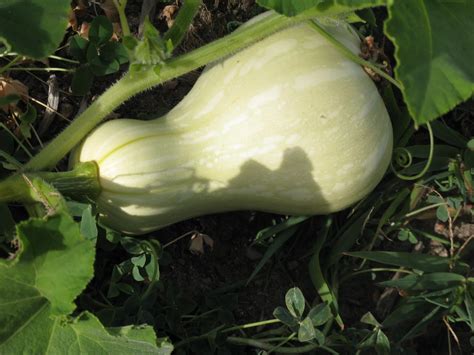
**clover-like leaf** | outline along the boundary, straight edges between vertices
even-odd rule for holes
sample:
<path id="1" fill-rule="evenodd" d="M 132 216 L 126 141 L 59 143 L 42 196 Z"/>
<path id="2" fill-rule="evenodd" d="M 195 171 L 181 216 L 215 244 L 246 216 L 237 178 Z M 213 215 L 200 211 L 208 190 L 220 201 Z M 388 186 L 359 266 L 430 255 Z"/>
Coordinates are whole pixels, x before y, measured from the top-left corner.
<path id="1" fill-rule="evenodd" d="M 315 338 L 316 334 L 315 329 L 311 320 L 308 316 L 300 324 L 300 326 L 298 332 L 298 340 L 301 342 L 306 342 L 311 340 Z"/>
<path id="2" fill-rule="evenodd" d="M 321 303 L 316 306 L 310 310 L 308 316 L 312 321 L 314 326 L 319 326 L 324 324 L 330 320 L 333 317 L 329 306 L 325 303 Z"/>
<path id="3" fill-rule="evenodd" d="M 285 302 L 288 309 L 291 314 L 298 319 L 302 317 L 305 307 L 305 300 L 303 295 L 300 289 L 296 287 L 289 289 L 285 296 Z"/>
<path id="4" fill-rule="evenodd" d="M 286 325 L 290 327 L 294 327 L 297 326 L 298 322 L 296 318 L 290 314 L 288 310 L 283 307 L 278 307 L 274 310 L 273 314 L 275 318 L 276 318 Z"/>

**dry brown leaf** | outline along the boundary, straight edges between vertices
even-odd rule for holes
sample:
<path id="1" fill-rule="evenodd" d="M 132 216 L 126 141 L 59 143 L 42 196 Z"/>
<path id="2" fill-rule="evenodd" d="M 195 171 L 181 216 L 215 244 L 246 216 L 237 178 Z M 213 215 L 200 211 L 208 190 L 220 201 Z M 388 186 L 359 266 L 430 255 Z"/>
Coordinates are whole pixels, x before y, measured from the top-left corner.
<path id="1" fill-rule="evenodd" d="M 119 41 L 119 40 L 122 36 L 122 30 L 121 26 L 119 22 L 115 22 L 111 25 L 113 25 L 113 34 L 111 38 L 112 41 Z"/>
<path id="2" fill-rule="evenodd" d="M 207 235 L 200 233 L 195 233 L 191 238 L 191 242 L 189 247 L 189 251 L 193 254 L 197 255 L 201 255 L 204 254 L 204 246 L 206 245 L 213 249 L 214 243 L 213 239 Z"/>
<path id="3" fill-rule="evenodd" d="M 84 38 L 87 39 L 88 39 L 88 35 L 90 27 L 90 23 L 86 22 L 83 22 L 79 30 L 79 35 Z"/>
<path id="4" fill-rule="evenodd" d="M 17 95 L 21 97 L 24 101 L 28 101 L 28 88 L 22 83 L 20 81 L 9 78 L 0 77 L 0 97 L 4 97 L 10 95 Z M 16 108 L 16 104 L 12 103 L 11 104 L 2 106 L 0 108 L 5 112 L 7 112 L 15 108 Z"/>
<path id="5" fill-rule="evenodd" d="M 168 5 L 163 8 L 163 9 L 160 17 L 163 18 L 166 22 L 169 29 L 172 25 L 173 25 L 175 16 L 176 15 L 178 10 L 178 6 L 174 5 Z"/>
<path id="6" fill-rule="evenodd" d="M 120 21 L 118 12 L 113 0 L 102 0 L 100 4 L 100 6 L 104 12 L 106 16 L 112 23 Z"/>
<path id="7" fill-rule="evenodd" d="M 77 27 L 78 25 L 76 15 L 74 10 L 71 10 L 68 15 L 68 27 L 70 27 L 75 31 L 77 31 Z"/>
<path id="8" fill-rule="evenodd" d="M 87 10 L 87 9 L 89 6 L 88 0 L 77 0 L 77 4 L 76 5 L 75 10 L 77 9 L 78 11 L 83 10 Z"/>

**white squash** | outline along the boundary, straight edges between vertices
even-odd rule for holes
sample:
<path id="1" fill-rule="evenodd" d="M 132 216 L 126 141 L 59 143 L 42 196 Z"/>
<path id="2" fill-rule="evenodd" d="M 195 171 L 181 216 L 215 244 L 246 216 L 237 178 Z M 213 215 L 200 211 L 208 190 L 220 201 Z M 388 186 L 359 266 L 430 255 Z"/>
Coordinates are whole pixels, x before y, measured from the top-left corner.
<path id="1" fill-rule="evenodd" d="M 150 121 L 119 119 L 105 123 L 90 135 L 76 153 L 78 161 L 97 161 L 99 168 L 102 191 L 97 202 L 104 223 L 125 233 L 142 234 L 193 217 L 213 213 L 238 210 L 254 210 L 293 215 L 326 214 L 344 209 L 362 198 L 372 190 L 382 178 L 391 158 L 392 146 L 392 128 L 385 106 L 374 84 L 360 66 L 351 61 L 308 25 L 298 25 L 275 34 L 207 68 L 183 101 L 162 118 Z M 347 25 L 336 24 L 325 26 L 327 30 L 353 52 L 359 52 L 359 41 Z"/>

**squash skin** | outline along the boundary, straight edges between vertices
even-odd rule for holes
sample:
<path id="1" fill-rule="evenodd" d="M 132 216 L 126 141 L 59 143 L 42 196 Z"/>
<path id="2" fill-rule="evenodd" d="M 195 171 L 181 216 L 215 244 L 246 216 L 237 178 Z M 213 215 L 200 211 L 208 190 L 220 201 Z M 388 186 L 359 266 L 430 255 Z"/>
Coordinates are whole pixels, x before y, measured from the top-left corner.
<path id="1" fill-rule="evenodd" d="M 391 124 L 383 102 L 374 84 L 361 67 L 348 59 L 308 25 L 299 25 L 279 32 L 207 68 L 188 95 L 164 117 L 150 121 L 122 119 L 107 122 L 91 133 L 76 153 L 76 161 L 96 161 L 99 167 L 102 191 L 96 202 L 104 224 L 128 234 L 143 234 L 189 218 L 212 213 L 239 210 L 255 210 L 284 214 L 303 215 L 332 213 L 348 207 L 368 194 L 382 178 L 390 161 L 393 141 Z M 327 30 L 354 52 L 358 52 L 359 41 L 344 24 L 326 25 Z"/>

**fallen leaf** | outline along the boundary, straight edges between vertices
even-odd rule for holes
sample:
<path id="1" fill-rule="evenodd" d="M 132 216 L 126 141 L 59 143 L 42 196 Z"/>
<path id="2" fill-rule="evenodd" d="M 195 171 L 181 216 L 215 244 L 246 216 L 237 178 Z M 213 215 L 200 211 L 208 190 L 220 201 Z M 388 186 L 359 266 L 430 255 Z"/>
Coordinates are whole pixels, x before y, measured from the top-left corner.
<path id="1" fill-rule="evenodd" d="M 90 27 L 90 23 L 86 22 L 83 22 L 79 30 L 79 35 L 84 38 L 87 39 L 88 39 L 88 36 Z"/>
<path id="2" fill-rule="evenodd" d="M 213 249 L 214 243 L 213 239 L 207 235 L 200 233 L 195 233 L 191 238 L 191 242 L 189 247 L 189 251 L 193 254 L 197 255 L 201 255 L 204 254 L 204 245 L 206 245 Z"/>
<path id="3" fill-rule="evenodd" d="M 77 31 L 78 25 L 75 11 L 73 10 L 71 10 L 68 15 L 68 27 L 70 27 L 75 31 Z"/>
<path id="4" fill-rule="evenodd" d="M 104 12 L 107 18 L 113 23 L 118 22 L 120 21 L 118 12 L 113 0 L 103 0 L 100 4 L 100 6 Z"/>
<path id="5" fill-rule="evenodd" d="M 174 5 L 168 5 L 163 8 L 163 9 L 160 17 L 164 19 L 165 19 L 166 22 L 169 29 L 172 25 L 173 25 L 175 16 L 178 10 L 178 6 Z"/>
<path id="6" fill-rule="evenodd" d="M 28 88 L 24 84 L 19 81 L 10 78 L 0 77 L 0 97 L 5 97 L 9 95 L 19 95 L 26 103 L 28 100 Z M 16 103 L 11 103 L 0 107 L 4 112 L 8 112 L 16 108 Z"/>

